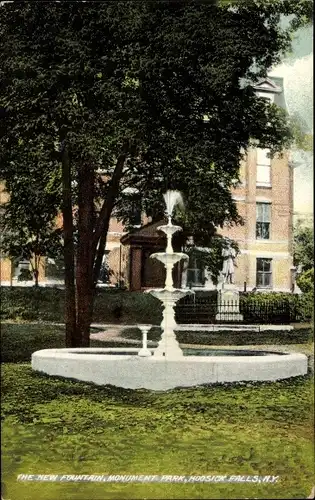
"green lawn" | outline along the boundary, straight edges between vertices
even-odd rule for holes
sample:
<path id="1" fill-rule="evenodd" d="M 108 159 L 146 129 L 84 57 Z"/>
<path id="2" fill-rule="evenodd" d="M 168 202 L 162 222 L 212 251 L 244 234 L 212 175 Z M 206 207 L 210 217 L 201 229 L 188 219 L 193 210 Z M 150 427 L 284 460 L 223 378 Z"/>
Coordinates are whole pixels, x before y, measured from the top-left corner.
<path id="1" fill-rule="evenodd" d="M 32 353 L 38 350 L 52 348 L 65 348 L 65 326 L 53 325 L 42 323 L 34 324 L 36 323 L 3 323 L 1 326 L 1 358 L 2 362 L 30 362 Z M 96 340 L 91 340 L 91 347 L 104 347 L 104 343 Z M 115 342 L 109 345 L 115 347 L 124 346 L 124 343 Z M 100 332 L 100 328 L 94 330 Z"/>
<path id="2" fill-rule="evenodd" d="M 313 466 L 314 456 L 313 433 L 313 379 L 311 375 L 274 383 L 248 383 L 218 385 L 159 392 L 102 387 L 37 374 L 32 371 L 29 363 L 22 363 L 24 349 L 30 352 L 43 347 L 62 347 L 62 329 L 37 325 L 3 325 L 3 357 L 9 359 L 6 350 L 14 342 L 16 355 L 13 363 L 3 363 L 2 369 L 2 480 L 6 486 L 4 499 L 19 500 L 54 500 L 58 498 L 69 500 L 123 499 L 216 498 L 306 498 L 310 493 L 314 480 Z M 280 475 L 277 484 L 147 484 L 79 483 L 49 483 L 17 482 L 16 477 L 20 473 L 35 474 L 152 474 L 191 475 Z"/>
<path id="3" fill-rule="evenodd" d="M 299 328 L 297 325 L 292 331 L 281 331 L 281 324 L 278 331 L 264 331 L 260 332 L 242 331 L 231 331 L 227 330 L 217 331 L 180 331 L 176 332 L 176 336 L 179 342 L 185 344 L 214 345 L 244 345 L 275 344 L 283 345 L 292 344 L 307 344 L 312 341 L 313 337 L 311 328 Z M 141 340 L 142 334 L 138 328 L 125 328 L 122 332 L 122 338 L 131 339 Z M 148 334 L 148 340 L 158 341 L 161 335 L 161 331 L 159 327 L 152 327 Z"/>

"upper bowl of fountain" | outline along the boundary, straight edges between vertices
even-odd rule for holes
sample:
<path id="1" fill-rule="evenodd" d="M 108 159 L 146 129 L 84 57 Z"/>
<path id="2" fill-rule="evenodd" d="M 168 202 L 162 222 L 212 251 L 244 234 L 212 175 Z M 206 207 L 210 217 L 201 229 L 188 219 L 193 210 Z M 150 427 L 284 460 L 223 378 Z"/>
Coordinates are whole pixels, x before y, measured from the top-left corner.
<path id="1" fill-rule="evenodd" d="M 181 260 L 183 259 L 188 260 L 189 256 L 185 254 L 180 252 L 167 253 L 165 252 L 158 252 L 153 254 L 152 255 L 151 253 L 150 258 L 154 258 L 158 260 L 164 264 L 166 266 L 169 264 L 175 264 Z"/>
<path id="2" fill-rule="evenodd" d="M 182 231 L 182 227 L 174 225 L 170 223 L 169 224 L 160 226 L 157 229 L 163 232 L 168 236 L 170 235 L 171 236 L 175 233 L 179 231 Z"/>
<path id="3" fill-rule="evenodd" d="M 152 328 L 152 324 L 137 324 L 136 327 L 140 329 L 140 330 L 145 332 L 146 330 L 147 332 Z"/>
<path id="4" fill-rule="evenodd" d="M 158 299 L 162 302 L 176 302 L 180 299 L 187 295 L 191 295 L 195 292 L 189 289 L 166 288 L 163 289 L 156 289 L 146 290 L 147 293 L 149 293 Z"/>

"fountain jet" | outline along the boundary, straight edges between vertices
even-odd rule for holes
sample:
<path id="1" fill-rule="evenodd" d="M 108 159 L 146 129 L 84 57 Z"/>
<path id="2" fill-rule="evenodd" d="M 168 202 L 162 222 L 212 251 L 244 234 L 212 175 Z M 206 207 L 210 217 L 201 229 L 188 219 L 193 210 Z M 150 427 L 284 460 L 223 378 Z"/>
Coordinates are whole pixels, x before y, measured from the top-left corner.
<path id="1" fill-rule="evenodd" d="M 169 221 L 170 221 L 173 212 L 176 205 L 183 207 L 183 200 L 182 196 L 180 192 L 176 190 L 168 190 L 163 196 L 165 201 L 166 207 L 166 213 L 168 217 Z"/>

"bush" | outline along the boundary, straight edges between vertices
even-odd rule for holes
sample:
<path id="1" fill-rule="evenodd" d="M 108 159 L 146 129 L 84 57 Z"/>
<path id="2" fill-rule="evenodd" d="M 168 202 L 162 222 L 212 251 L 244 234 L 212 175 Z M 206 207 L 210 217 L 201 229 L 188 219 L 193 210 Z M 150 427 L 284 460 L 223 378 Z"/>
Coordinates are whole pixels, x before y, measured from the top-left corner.
<path id="1" fill-rule="evenodd" d="M 314 268 L 313 268 L 301 273 L 301 274 L 297 279 L 297 284 L 302 292 L 307 293 L 311 293 L 314 289 Z"/>
<path id="2" fill-rule="evenodd" d="M 297 315 L 300 321 L 309 322 L 314 322 L 314 294 L 313 289 L 311 292 L 305 293 L 298 297 L 297 304 Z"/>
<path id="3" fill-rule="evenodd" d="M 93 322 L 134 324 L 141 323 L 160 324 L 162 317 L 162 306 L 160 302 L 150 294 L 138 292 L 133 292 L 117 290 L 118 291 L 97 290 L 95 301 Z"/>
<path id="4" fill-rule="evenodd" d="M 100 323 L 128 324 L 147 323 L 154 325 L 160 325 L 162 318 L 162 304 L 155 298 L 147 293 L 123 291 L 119 289 L 97 289 L 94 307 L 93 322 Z M 64 322 L 64 290 L 56 288 L 27 287 L 1 287 L 1 315 L 2 319 L 21 320 L 34 320 L 52 322 Z M 300 296 L 288 293 L 249 293 L 240 293 L 240 311 L 244 316 L 245 323 L 287 323 L 299 321 L 308 321 L 312 320 L 313 302 L 313 291 Z M 176 315 L 178 323 L 201 322 L 208 323 L 214 322 L 217 310 L 217 299 L 216 291 L 209 293 L 197 293 L 193 299 L 184 297 L 176 307 Z"/>
<path id="5" fill-rule="evenodd" d="M 162 317 L 162 306 L 160 302 L 149 294 L 144 293 L 123 291 L 119 289 L 97 289 L 96 294 L 94 308 L 93 322 L 104 323 L 119 323 L 132 324 L 143 323 L 160 324 Z M 64 290 L 56 288 L 26 287 L 1 287 L 1 316 L 3 319 L 20 320 L 35 320 L 57 322 L 64 322 Z"/>
<path id="6" fill-rule="evenodd" d="M 63 321 L 64 299 L 64 291 L 52 288 L 30 287 L 1 287 L 1 316 L 3 319 L 22 320 L 33 320 L 54 321 L 58 322 Z"/>
<path id="7" fill-rule="evenodd" d="M 284 324 L 292 322 L 297 320 L 298 310 L 298 303 L 299 297 L 290 293 L 272 292 L 267 293 L 245 293 L 240 295 L 240 310 L 244 317 L 244 320 L 248 322 L 259 323 L 257 322 L 266 323 Z"/>
<path id="8" fill-rule="evenodd" d="M 33 278 L 32 272 L 28 269 L 21 269 L 18 277 L 18 281 L 31 281 Z"/>

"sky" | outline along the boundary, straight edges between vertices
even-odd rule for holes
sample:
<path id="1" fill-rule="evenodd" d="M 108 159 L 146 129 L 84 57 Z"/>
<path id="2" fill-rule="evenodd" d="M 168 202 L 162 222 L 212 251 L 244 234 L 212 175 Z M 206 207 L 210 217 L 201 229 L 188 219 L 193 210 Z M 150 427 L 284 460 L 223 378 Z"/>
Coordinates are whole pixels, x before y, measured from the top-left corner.
<path id="1" fill-rule="evenodd" d="M 313 134 L 313 27 L 309 26 L 301 29 L 297 31 L 296 36 L 293 42 L 293 49 L 292 54 L 285 58 L 280 65 L 274 68 L 269 72 L 270 76 L 276 76 L 283 77 L 284 93 L 289 114 L 297 114 L 302 117 L 308 129 L 309 133 Z M 299 151 L 292 150 L 292 158 L 295 165 L 294 172 L 294 212 L 309 213 L 313 213 L 313 154 Z"/>

